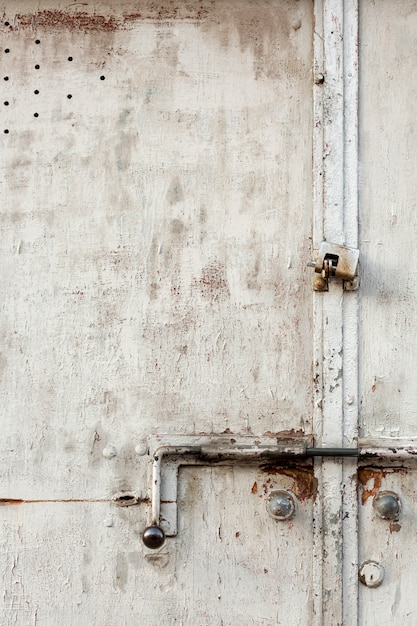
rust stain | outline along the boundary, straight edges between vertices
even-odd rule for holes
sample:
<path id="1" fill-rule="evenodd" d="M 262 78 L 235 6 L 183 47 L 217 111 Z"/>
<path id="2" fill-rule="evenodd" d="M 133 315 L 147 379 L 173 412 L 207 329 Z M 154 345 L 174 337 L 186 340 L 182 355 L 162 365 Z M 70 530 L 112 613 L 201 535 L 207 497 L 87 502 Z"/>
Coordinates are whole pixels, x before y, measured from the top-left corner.
<path id="1" fill-rule="evenodd" d="M 257 494 L 258 492 L 258 486 L 256 480 L 253 485 L 251 490 L 252 494 Z"/>
<path id="2" fill-rule="evenodd" d="M 382 480 L 386 475 L 388 473 L 382 469 L 372 468 L 359 468 L 358 473 L 358 478 L 359 482 L 363 485 L 362 500 L 362 504 L 365 504 L 368 498 L 376 495 L 381 486 Z M 371 482 L 373 487 L 369 488 L 366 488 L 366 485 Z"/>
<path id="3" fill-rule="evenodd" d="M 202 3 L 193 6 L 187 5 L 176 6 L 173 2 L 162 5 L 153 2 L 143 4 L 140 12 L 102 15 L 85 11 L 69 11 L 58 9 L 43 10 L 34 12 L 16 14 L 13 28 L 21 29 L 40 28 L 52 30 L 61 30 L 91 32 L 112 32 L 125 29 L 133 22 L 146 20 L 160 22 L 164 22 L 172 20 L 193 21 L 202 21 L 210 15 L 211 3 Z"/>
<path id="4" fill-rule="evenodd" d="M 291 488 L 297 498 L 301 501 L 315 497 L 317 493 L 318 481 L 314 474 L 314 467 L 297 467 L 299 466 L 289 467 L 263 466 L 262 470 L 271 474 L 279 474 L 287 476 L 293 479 L 293 484 Z"/>
<path id="5" fill-rule="evenodd" d="M 22 504 L 24 501 L 25 500 L 19 499 L 14 499 L 4 498 L 0 498 L 0 506 L 5 506 Z"/>
<path id="6" fill-rule="evenodd" d="M 386 470 L 379 468 L 363 467 L 358 469 L 358 479 L 363 488 L 362 497 L 362 504 L 365 504 L 368 498 L 375 496 L 381 487 L 382 481 L 387 474 L 394 473 L 406 473 L 405 468 L 398 468 Z M 368 483 L 372 484 L 367 488 Z"/>
<path id="7" fill-rule="evenodd" d="M 390 523 L 389 527 L 390 529 L 390 533 L 397 532 L 399 532 L 401 528 L 401 526 L 399 523 L 395 522 L 396 523 Z"/>
<path id="8" fill-rule="evenodd" d="M 114 31 L 123 26 L 123 20 L 113 15 L 106 17 L 102 15 L 92 14 L 85 12 L 69 12 L 56 9 L 51 10 L 44 10 L 36 13 L 16 14 L 16 21 L 20 29 L 31 28 L 43 28 L 59 30 L 65 30 L 91 32 Z"/>
<path id="9" fill-rule="evenodd" d="M 374 383 L 371 388 L 373 393 L 374 392 L 376 391 L 376 386 Z"/>
<path id="10" fill-rule="evenodd" d="M 304 436 L 304 430 L 300 429 L 292 429 L 279 431 L 277 432 L 267 431 L 263 434 L 266 436 L 275 437 L 296 436 Z"/>

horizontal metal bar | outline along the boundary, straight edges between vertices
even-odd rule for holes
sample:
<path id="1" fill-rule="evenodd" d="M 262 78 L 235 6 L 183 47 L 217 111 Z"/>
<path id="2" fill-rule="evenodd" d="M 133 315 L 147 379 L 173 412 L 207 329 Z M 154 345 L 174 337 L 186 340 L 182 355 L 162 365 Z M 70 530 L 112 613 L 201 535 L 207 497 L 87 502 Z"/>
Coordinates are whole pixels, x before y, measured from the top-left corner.
<path id="1" fill-rule="evenodd" d="M 357 457 L 361 454 L 359 448 L 323 448 L 307 447 L 305 453 L 305 455 L 309 457 Z"/>

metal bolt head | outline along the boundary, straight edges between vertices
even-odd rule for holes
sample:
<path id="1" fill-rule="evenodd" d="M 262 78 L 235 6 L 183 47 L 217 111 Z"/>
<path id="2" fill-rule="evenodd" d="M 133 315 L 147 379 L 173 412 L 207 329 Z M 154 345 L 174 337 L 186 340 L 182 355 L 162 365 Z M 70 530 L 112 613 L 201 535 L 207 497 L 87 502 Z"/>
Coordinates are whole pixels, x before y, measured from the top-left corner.
<path id="1" fill-rule="evenodd" d="M 151 549 L 155 549 L 160 548 L 163 544 L 165 540 L 165 535 L 163 531 L 160 527 L 156 526 L 150 526 L 145 529 L 143 535 L 143 542 L 145 546 Z"/>
<path id="2" fill-rule="evenodd" d="M 268 496 L 266 502 L 267 510 L 270 516 L 277 520 L 288 520 L 294 515 L 296 507 L 295 498 L 293 494 L 286 490 L 273 490 Z"/>
<path id="3" fill-rule="evenodd" d="M 373 507 L 378 517 L 387 520 L 397 520 L 400 514 L 402 506 L 400 498 L 395 492 L 389 491 L 382 491 L 377 493 L 373 500 Z"/>
<path id="4" fill-rule="evenodd" d="M 361 583 L 368 587 L 374 588 L 380 586 L 384 579 L 385 573 L 383 566 L 375 561 L 367 560 L 361 566 L 359 570 L 359 578 Z"/>

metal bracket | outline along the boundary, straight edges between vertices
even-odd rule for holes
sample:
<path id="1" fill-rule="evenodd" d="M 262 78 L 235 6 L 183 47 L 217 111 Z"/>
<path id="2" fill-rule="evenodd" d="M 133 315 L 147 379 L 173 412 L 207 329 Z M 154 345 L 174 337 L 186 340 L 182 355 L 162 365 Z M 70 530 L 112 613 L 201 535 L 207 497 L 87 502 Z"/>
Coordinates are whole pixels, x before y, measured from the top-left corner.
<path id="1" fill-rule="evenodd" d="M 358 268 L 359 258 L 359 251 L 358 249 L 332 243 L 326 242 L 321 243 L 316 260 L 308 261 L 307 265 L 313 268 L 318 275 L 314 281 L 313 288 L 316 291 L 328 291 L 328 282 L 330 278 L 340 279 L 343 280 L 345 290 L 356 290 L 359 286 Z"/>

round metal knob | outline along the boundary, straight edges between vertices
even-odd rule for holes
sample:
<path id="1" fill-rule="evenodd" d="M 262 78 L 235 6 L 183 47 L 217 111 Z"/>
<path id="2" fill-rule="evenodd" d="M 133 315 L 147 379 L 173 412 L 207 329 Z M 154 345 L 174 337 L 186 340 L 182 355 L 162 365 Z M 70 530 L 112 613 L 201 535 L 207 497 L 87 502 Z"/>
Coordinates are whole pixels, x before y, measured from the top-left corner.
<path id="1" fill-rule="evenodd" d="M 370 560 L 364 562 L 361 566 L 359 570 L 359 578 L 361 583 L 368 587 L 378 587 L 383 581 L 385 574 L 384 567 L 377 562 Z"/>
<path id="2" fill-rule="evenodd" d="M 156 526 L 150 526 L 145 529 L 143 535 L 143 542 L 145 546 L 151 549 L 156 549 L 162 546 L 165 540 L 165 535 L 163 531 L 160 527 Z"/>
<path id="3" fill-rule="evenodd" d="M 397 520 L 401 511 L 401 501 L 399 497 L 395 492 L 389 491 L 381 491 L 374 497 L 373 502 L 373 507 L 376 513 L 380 518 L 388 520 Z"/>
<path id="4" fill-rule="evenodd" d="M 270 516 L 277 520 L 288 520 L 294 515 L 296 507 L 295 498 L 291 492 L 284 490 L 274 490 L 269 495 L 266 502 L 267 510 Z"/>

